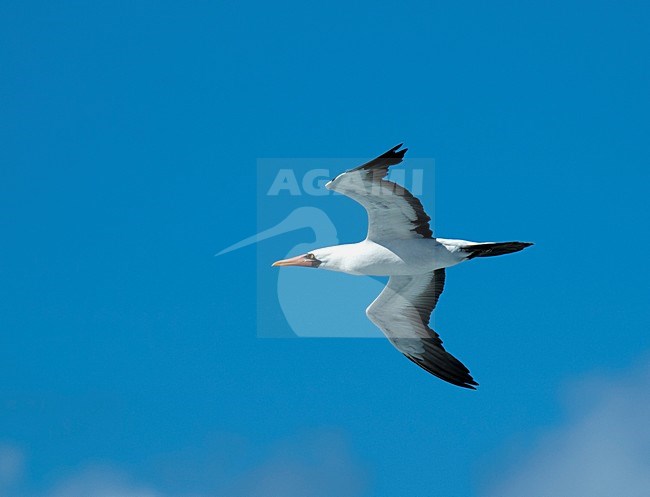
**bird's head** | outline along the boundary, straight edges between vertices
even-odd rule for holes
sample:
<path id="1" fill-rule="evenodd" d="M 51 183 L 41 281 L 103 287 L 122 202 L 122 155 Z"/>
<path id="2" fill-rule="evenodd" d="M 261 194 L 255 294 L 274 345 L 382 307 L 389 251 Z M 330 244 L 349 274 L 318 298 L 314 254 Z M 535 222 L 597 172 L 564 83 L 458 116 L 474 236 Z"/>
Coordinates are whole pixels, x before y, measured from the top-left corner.
<path id="1" fill-rule="evenodd" d="M 338 260 L 336 252 L 338 247 L 325 247 L 327 248 L 316 249 L 307 253 L 291 258 L 277 261 L 272 264 L 272 266 L 297 266 L 326 269 L 335 269 L 337 260 Z"/>

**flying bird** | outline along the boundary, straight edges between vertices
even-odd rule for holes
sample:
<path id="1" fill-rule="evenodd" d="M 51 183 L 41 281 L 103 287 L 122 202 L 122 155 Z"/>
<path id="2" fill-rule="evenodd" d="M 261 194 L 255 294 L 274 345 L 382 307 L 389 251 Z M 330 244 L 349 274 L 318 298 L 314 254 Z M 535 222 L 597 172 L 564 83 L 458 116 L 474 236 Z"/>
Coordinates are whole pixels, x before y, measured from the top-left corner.
<path id="1" fill-rule="evenodd" d="M 452 384 L 473 390 L 478 384 L 465 366 L 445 349 L 439 336 L 430 326 L 430 317 L 444 288 L 446 268 L 475 258 L 496 256 L 520 251 L 533 244 L 526 242 L 475 242 L 434 237 L 429 225 L 430 217 L 426 214 L 420 201 L 401 185 L 386 179 L 390 167 L 401 163 L 407 150 L 400 144 L 371 161 L 338 175 L 324 186 L 356 201 L 366 209 L 368 217 L 368 229 L 366 239 L 357 243 L 337 245 L 316 249 L 299 256 L 275 262 L 272 266 L 296 266 L 323 269 L 357 275 L 388 276 L 389 280 L 384 289 L 366 310 L 366 315 L 386 336 L 393 345 L 410 360 L 428 372 Z"/>

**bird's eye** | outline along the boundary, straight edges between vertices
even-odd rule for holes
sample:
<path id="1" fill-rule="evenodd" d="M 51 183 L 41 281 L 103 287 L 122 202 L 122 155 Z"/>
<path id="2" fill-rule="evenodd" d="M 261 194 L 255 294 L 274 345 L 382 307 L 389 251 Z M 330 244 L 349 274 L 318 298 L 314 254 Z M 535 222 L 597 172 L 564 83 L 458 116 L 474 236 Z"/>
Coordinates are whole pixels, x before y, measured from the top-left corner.
<path id="1" fill-rule="evenodd" d="M 311 260 L 315 259 L 315 258 L 314 254 L 310 253 L 305 256 L 309 259 L 313 259 Z"/>

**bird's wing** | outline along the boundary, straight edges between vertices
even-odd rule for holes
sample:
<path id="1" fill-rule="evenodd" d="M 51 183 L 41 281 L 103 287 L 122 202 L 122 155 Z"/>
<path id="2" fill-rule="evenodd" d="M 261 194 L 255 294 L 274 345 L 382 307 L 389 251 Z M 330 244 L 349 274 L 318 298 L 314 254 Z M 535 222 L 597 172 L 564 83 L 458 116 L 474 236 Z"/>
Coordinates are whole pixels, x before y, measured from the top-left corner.
<path id="1" fill-rule="evenodd" d="M 430 373 L 448 382 L 462 387 L 474 389 L 477 384 L 473 379 L 468 370 L 462 363 L 446 351 L 438 334 L 429 327 L 430 316 L 444 288 L 445 275 L 444 268 L 429 273 L 413 276 L 391 276 L 387 285 L 382 292 L 367 309 L 366 313 L 370 320 L 383 331 L 393 345 L 409 359 Z"/>
<path id="2" fill-rule="evenodd" d="M 407 149 L 398 150 L 402 145 L 400 144 L 376 158 L 360 166 L 342 173 L 326 184 L 327 188 L 338 192 L 351 198 L 364 206 L 368 214 L 368 239 L 378 242 L 385 240 L 416 238 L 432 238 L 432 233 L 429 224 L 430 218 L 424 210 L 420 201 L 405 188 L 393 182 L 384 179 L 390 166 L 398 164 L 402 161 Z"/>

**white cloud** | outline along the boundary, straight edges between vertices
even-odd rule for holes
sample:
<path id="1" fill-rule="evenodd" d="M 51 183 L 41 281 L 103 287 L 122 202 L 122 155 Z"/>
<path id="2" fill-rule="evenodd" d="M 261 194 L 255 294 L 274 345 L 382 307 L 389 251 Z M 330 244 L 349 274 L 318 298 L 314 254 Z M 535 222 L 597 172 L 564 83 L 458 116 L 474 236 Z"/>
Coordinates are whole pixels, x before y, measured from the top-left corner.
<path id="1" fill-rule="evenodd" d="M 332 497 L 355 497 L 364 494 L 366 483 L 366 475 L 357 461 L 352 457 L 350 449 L 341 435 L 333 433 L 324 433 L 319 435 L 303 436 L 296 440 L 279 444 L 263 463 L 251 469 L 239 478 L 228 495 L 246 497 Z"/>
<path id="2" fill-rule="evenodd" d="M 46 497 L 163 497 L 162 494 L 148 487 L 134 483 L 127 475 L 110 468 L 101 468 L 97 467 L 84 470 L 58 484 L 50 491 L 46 493 Z"/>
<path id="3" fill-rule="evenodd" d="M 22 477 L 24 466 L 24 454 L 19 448 L 5 444 L 0 444 L 0 489 L 15 483 Z"/>
<path id="4" fill-rule="evenodd" d="M 486 495 L 493 497 L 553 497 L 560 496 L 583 497 L 609 497 L 613 496 L 646 497 L 650 494 L 650 366 L 613 380 L 597 377 L 592 377 L 573 386 L 567 394 L 569 413 L 565 424 L 547 431 L 539 437 L 532 452 L 511 465 L 490 488 Z"/>
<path id="5" fill-rule="evenodd" d="M 196 466 L 197 471 L 211 473 L 203 476 L 205 490 L 197 490 L 197 481 L 177 482 L 170 486 L 161 481 L 141 483 L 127 473 L 108 466 L 86 466 L 67 477 L 63 477 L 50 488 L 38 494 L 34 497 L 224 497 L 356 497 L 364 494 L 366 479 L 365 472 L 355 459 L 344 437 L 339 432 L 310 432 L 290 439 L 278 441 L 264 452 L 254 449 L 245 455 L 229 446 L 223 446 L 221 452 L 203 453 L 198 457 L 190 452 L 176 455 L 171 462 L 182 468 L 192 465 Z M 23 463 L 21 450 L 0 446 L 0 478 L 4 474 L 9 483 L 15 482 L 22 472 Z M 235 473 L 228 460 L 223 457 L 234 459 L 234 465 L 238 468 Z M 244 456 L 248 464 L 236 461 Z M 3 488 L 0 479 L 0 497 Z"/>

